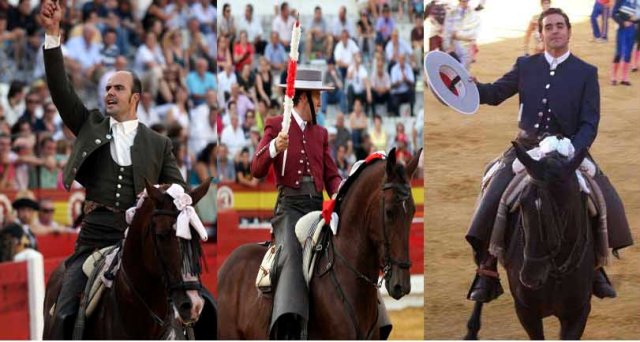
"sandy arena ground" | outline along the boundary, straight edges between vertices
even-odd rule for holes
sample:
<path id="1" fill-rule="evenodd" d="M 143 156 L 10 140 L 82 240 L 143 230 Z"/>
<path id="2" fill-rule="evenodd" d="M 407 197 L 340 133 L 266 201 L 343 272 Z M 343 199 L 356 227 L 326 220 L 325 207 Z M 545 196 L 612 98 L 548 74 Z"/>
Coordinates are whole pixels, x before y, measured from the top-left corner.
<path id="1" fill-rule="evenodd" d="M 426 118 L 425 137 L 426 156 L 425 227 L 425 338 L 430 339 L 459 339 L 465 335 L 467 320 L 474 304 L 465 298 L 475 270 L 470 248 L 463 238 L 472 214 L 484 165 L 505 150 L 517 131 L 517 95 L 498 107 L 482 106 L 475 116 L 460 115 L 440 104 L 430 92 L 425 97 Z M 640 73 L 631 74 L 632 87 L 609 86 L 609 68 L 615 46 L 615 25 L 610 21 L 609 44 L 590 43 L 591 27 L 584 21 L 574 25 L 570 51 L 598 67 L 601 90 L 601 119 L 598 136 L 591 152 L 618 190 L 626 206 L 627 214 L 637 243 L 640 230 L 640 154 Z M 640 247 L 636 245 L 623 250 L 621 260 L 613 260 L 607 270 L 618 293 L 618 298 L 606 300 L 592 299 L 593 306 L 583 339 L 640 339 L 640 287 Z M 526 339 L 527 336 L 517 320 L 507 282 L 503 279 L 505 294 L 497 300 L 485 306 L 480 337 L 488 339 Z M 510 69 L 517 56 L 522 53 L 522 38 L 518 37 L 481 45 L 477 63 L 472 66 L 472 73 L 484 82 L 493 81 Z M 556 318 L 545 319 L 546 338 L 557 338 L 559 330 Z"/>

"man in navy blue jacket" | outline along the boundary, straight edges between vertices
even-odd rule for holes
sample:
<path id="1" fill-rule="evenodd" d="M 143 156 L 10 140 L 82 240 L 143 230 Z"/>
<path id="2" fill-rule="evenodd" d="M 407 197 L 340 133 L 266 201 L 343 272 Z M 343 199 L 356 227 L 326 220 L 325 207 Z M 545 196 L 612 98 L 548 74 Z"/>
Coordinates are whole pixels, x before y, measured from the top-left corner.
<path id="1" fill-rule="evenodd" d="M 600 99 L 597 68 L 587 63 L 570 53 L 568 44 L 571 33 L 571 25 L 566 14 L 561 9 L 551 8 L 541 14 L 539 21 L 539 30 L 545 44 L 545 52 L 528 57 L 519 57 L 512 70 L 492 84 L 478 84 L 480 102 L 484 104 L 497 105 L 514 95 L 519 93 L 519 132 L 516 139 L 527 148 L 533 148 L 546 136 L 560 134 L 571 139 L 576 151 L 589 148 L 596 138 L 600 115 Z M 466 237 L 473 249 L 479 269 L 468 295 L 469 300 L 488 302 L 496 298 L 503 292 L 497 274 L 497 261 L 487 250 L 495 217 L 501 196 L 514 175 L 511 166 L 515 158 L 514 148 L 509 148 L 501 157 L 502 167 L 496 171 L 480 199 Z M 621 200 L 605 175 L 598 169 L 595 180 L 601 187 L 606 203 L 609 246 L 616 251 L 633 243 Z M 595 276 L 593 293 L 600 298 L 617 296 L 601 267 Z"/>

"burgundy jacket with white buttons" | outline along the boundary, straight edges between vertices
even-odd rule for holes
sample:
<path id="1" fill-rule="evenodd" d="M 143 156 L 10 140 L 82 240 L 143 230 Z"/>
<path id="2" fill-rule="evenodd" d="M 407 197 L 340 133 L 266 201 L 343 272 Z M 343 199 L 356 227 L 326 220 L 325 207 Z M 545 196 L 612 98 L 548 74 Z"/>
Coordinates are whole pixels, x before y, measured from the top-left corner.
<path id="1" fill-rule="evenodd" d="M 329 146 L 327 129 L 318 125 L 307 124 L 303 133 L 292 117 L 289 132 L 289 142 L 284 176 L 282 176 L 282 168 L 284 152 L 280 152 L 275 158 L 271 158 L 269 151 L 270 142 L 276 138 L 282 127 L 283 115 L 267 119 L 263 136 L 251 163 L 251 175 L 257 178 L 262 178 L 266 176 L 271 165 L 275 166 L 276 184 L 293 188 L 299 188 L 301 178 L 310 173 L 314 180 L 316 190 L 321 193 L 324 187 L 330 196 L 337 192 L 341 179 L 334 161 L 331 156 Z"/>

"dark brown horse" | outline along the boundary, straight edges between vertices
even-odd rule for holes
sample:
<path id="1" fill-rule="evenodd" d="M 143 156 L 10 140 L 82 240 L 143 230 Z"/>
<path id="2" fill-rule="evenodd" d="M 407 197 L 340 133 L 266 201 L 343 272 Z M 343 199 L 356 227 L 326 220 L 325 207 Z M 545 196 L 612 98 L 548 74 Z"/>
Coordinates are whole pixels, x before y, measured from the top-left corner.
<path id="1" fill-rule="evenodd" d="M 94 313 L 85 320 L 83 339 L 160 339 L 165 336 L 184 337 L 179 335 L 183 326 L 194 324 L 198 319 L 204 304 L 199 291 L 201 286 L 195 270 L 200 268 L 199 235 L 192 229 L 192 240 L 185 240 L 176 236 L 175 225 L 179 212 L 174 204 L 174 199 L 165 192 L 166 188 L 156 188 L 147 184 L 146 189 L 148 196 L 137 210 L 129 228 L 122 250 L 121 265 L 114 278 L 112 287 L 106 289 Z M 56 300 L 61 286 L 60 281 L 64 271 L 64 261 L 52 275 L 48 283 L 45 298 L 45 315 L 44 338 L 49 336 L 53 318 L 49 313 Z M 206 183 L 189 193 L 195 204 L 204 196 L 210 184 Z M 215 328 L 215 320 L 208 325 Z M 185 256 L 188 251 L 195 255 Z"/>
<path id="2" fill-rule="evenodd" d="M 396 163 L 395 150 L 391 150 L 386 161 L 375 161 L 365 168 L 341 196 L 339 228 L 336 236 L 329 234 L 322 246 L 322 251 L 317 262 L 316 271 L 309 285 L 310 309 L 308 339 L 379 339 L 377 281 L 382 269 L 388 292 L 396 300 L 410 292 L 409 232 L 415 209 L 411 193 L 410 180 L 417 167 L 420 151 L 405 167 Z M 237 248 L 220 268 L 218 287 L 220 316 L 218 325 L 219 339 L 268 339 L 272 300 L 271 296 L 262 294 L 255 286 L 255 279 L 266 247 L 250 243 Z"/>
<path id="3" fill-rule="evenodd" d="M 560 339 L 578 339 L 582 336 L 591 307 L 590 303 L 595 263 L 594 238 L 587 203 L 587 195 L 582 192 L 575 172 L 586 155 L 586 150 L 580 151 L 570 160 L 554 151 L 537 161 L 531 158 L 522 146 L 514 142 L 517 156 L 526 168 L 530 180 L 520 194 L 519 209 L 508 217 L 508 233 L 504 239 L 509 242 L 504 261 L 518 318 L 531 339 L 544 339 L 543 318 L 553 315 L 559 319 L 561 326 Z M 475 339 L 480 326 L 481 303 L 477 302 L 469 322 L 467 339 Z"/>

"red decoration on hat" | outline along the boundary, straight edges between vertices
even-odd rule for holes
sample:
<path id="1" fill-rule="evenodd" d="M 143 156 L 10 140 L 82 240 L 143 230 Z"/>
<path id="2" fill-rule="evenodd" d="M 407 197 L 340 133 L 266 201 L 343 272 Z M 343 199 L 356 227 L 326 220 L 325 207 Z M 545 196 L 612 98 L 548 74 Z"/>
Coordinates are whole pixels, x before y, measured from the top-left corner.
<path id="1" fill-rule="evenodd" d="M 441 79 L 447 88 L 448 88 L 457 96 L 459 96 L 457 89 L 454 87 L 453 88 L 451 87 L 452 81 L 446 73 L 441 72 L 439 73 L 441 78 Z"/>

